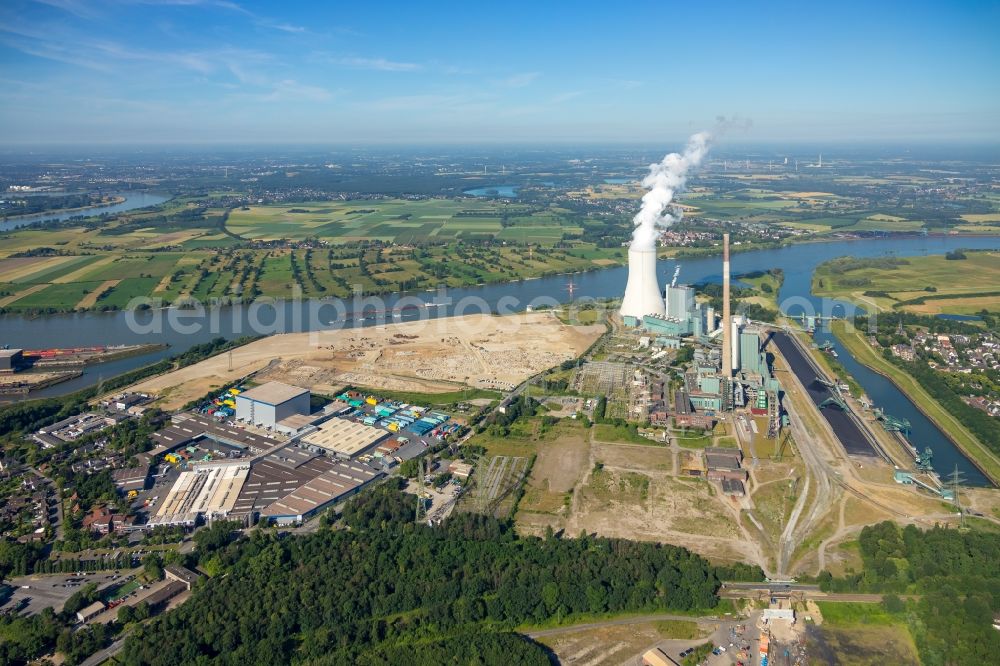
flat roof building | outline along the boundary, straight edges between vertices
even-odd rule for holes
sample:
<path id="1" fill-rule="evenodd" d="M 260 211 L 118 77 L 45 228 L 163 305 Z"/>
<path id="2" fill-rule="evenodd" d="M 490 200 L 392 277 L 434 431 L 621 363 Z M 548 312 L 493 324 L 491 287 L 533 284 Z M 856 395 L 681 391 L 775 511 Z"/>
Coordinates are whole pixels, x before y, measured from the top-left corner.
<path id="1" fill-rule="evenodd" d="M 12 372 L 18 369 L 23 363 L 23 350 L 19 349 L 0 349 L 0 372 Z"/>
<path id="2" fill-rule="evenodd" d="M 290 436 L 295 435 L 311 427 L 318 421 L 325 417 L 321 414 L 314 416 L 307 414 L 294 414 L 277 422 L 275 428 L 277 431 Z"/>
<path id="3" fill-rule="evenodd" d="M 184 582 L 177 581 L 172 581 L 155 591 L 144 599 L 148 606 L 155 609 L 162 604 L 177 596 L 188 589 Z"/>
<path id="4" fill-rule="evenodd" d="M 237 419 L 274 429 L 277 423 L 295 414 L 309 414 L 311 410 L 310 391 L 306 389 L 272 381 L 245 391 L 235 397 L 236 408 L 235 415 Z"/>
<path id="5" fill-rule="evenodd" d="M 339 418 L 334 418 L 319 426 L 316 432 L 308 434 L 302 438 L 302 445 L 312 449 L 330 454 L 343 459 L 353 459 L 376 447 L 378 443 L 389 437 L 392 433 L 379 428 Z"/>
<path id="6" fill-rule="evenodd" d="M 179 582 L 185 585 L 188 590 L 201 578 L 200 574 L 196 573 L 185 567 L 174 564 L 164 566 L 164 574 L 167 579 Z"/>
<path id="7" fill-rule="evenodd" d="M 106 607 L 104 603 L 100 601 L 96 601 L 91 604 L 83 608 L 76 613 L 77 619 L 81 622 L 87 622 L 103 612 Z"/>
<path id="8" fill-rule="evenodd" d="M 248 449 L 254 453 L 262 453 L 282 444 L 281 440 L 251 432 L 241 428 L 233 427 L 198 414 L 186 412 L 174 415 L 172 424 L 150 436 L 158 446 L 147 453 L 152 458 L 164 454 L 203 437 L 242 449 Z"/>
<path id="9" fill-rule="evenodd" d="M 332 468 L 310 480 L 287 495 L 267 506 L 261 513 L 261 518 L 282 524 L 301 522 L 308 519 L 324 508 L 355 494 L 372 481 L 383 475 L 362 464 L 346 462 L 336 462 Z"/>
<path id="10" fill-rule="evenodd" d="M 142 490 L 146 485 L 149 473 L 149 465 L 143 466 L 116 469 L 111 472 L 113 480 L 119 491 Z"/>
<path id="11" fill-rule="evenodd" d="M 676 666 L 677 662 L 672 659 L 664 652 L 659 648 L 654 648 L 649 650 L 642 655 L 642 662 L 643 666 Z"/>
<path id="12" fill-rule="evenodd" d="M 713 447 L 705 448 L 705 454 L 706 464 L 709 470 L 740 470 L 742 459 L 742 451 L 739 449 L 733 449 Z"/>
<path id="13" fill-rule="evenodd" d="M 253 524 L 259 515 L 266 507 L 289 494 L 309 481 L 332 468 L 336 463 L 331 459 L 295 446 L 288 446 L 277 451 L 254 463 L 230 515 L 230 519 L 242 519 L 248 524 Z"/>
<path id="14" fill-rule="evenodd" d="M 198 464 L 180 474 L 153 519 L 149 521 L 149 526 L 168 525 L 180 525 L 193 526 L 200 515 L 209 520 L 226 517 L 233 508 L 250 470 L 250 465 L 246 462 L 214 462 Z"/>
<path id="15" fill-rule="evenodd" d="M 730 496 L 742 497 L 745 496 L 745 487 L 743 482 L 739 480 L 723 478 L 721 481 L 722 489 L 723 493 Z"/>

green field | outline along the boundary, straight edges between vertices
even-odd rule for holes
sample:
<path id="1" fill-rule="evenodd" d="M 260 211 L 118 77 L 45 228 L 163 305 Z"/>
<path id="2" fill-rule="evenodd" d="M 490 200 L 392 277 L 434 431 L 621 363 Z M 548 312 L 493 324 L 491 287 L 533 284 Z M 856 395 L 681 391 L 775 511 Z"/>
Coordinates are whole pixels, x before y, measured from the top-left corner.
<path id="1" fill-rule="evenodd" d="M 372 294 L 451 287 L 463 287 L 596 269 L 625 262 L 625 251 L 619 247 L 604 248 L 577 240 L 583 229 L 567 210 L 552 206 L 441 199 L 390 199 L 251 207 L 231 211 L 224 228 L 225 209 L 198 207 L 180 198 L 156 210 L 93 221 L 85 226 L 19 230 L 0 235 L 0 312 L 24 312 L 123 309 L 136 297 L 147 297 L 167 304 L 190 300 L 209 302 L 216 299 L 248 300 L 257 297 L 349 297 L 357 291 Z M 248 245 L 254 241 L 280 241 L 272 248 Z M 375 240 L 385 243 L 381 248 L 367 244 Z"/>
<path id="2" fill-rule="evenodd" d="M 334 244 L 376 240 L 404 245 L 443 242 L 458 239 L 474 239 L 495 238 L 511 241 L 551 245 L 567 236 L 579 235 L 581 228 L 549 208 L 497 202 L 444 199 L 411 200 L 399 199 L 258 206 L 233 210 L 225 227 L 231 233 L 247 239 L 265 240 L 318 238 Z"/>
<path id="3" fill-rule="evenodd" d="M 1000 258 L 1000 253 L 989 251 L 967 251 L 965 260 L 947 260 L 943 254 L 894 260 L 890 262 L 882 260 L 858 260 L 843 258 L 827 262 L 817 267 L 813 277 L 813 292 L 818 295 L 844 299 L 885 310 L 902 308 L 914 312 L 926 314 L 948 313 L 957 314 L 970 314 L 985 310 L 1000 310 Z M 906 303 L 917 299 L 921 302 Z"/>

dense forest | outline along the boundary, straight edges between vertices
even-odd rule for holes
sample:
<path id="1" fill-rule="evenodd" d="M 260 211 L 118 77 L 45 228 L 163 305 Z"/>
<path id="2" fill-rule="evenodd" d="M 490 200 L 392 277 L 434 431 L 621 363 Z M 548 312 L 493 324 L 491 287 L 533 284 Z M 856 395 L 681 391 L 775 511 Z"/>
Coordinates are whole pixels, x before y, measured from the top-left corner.
<path id="1" fill-rule="evenodd" d="M 292 662 L 321 664 L 395 663 L 438 664 L 456 660 L 462 663 L 548 663 L 544 649 L 511 632 L 518 626 L 588 613 L 709 609 L 715 606 L 720 578 L 761 579 L 761 570 L 747 566 L 717 568 L 683 548 L 583 536 L 577 539 L 518 537 L 509 524 L 478 515 L 459 514 L 435 529 L 414 522 L 414 503 L 390 483 L 358 496 L 344 509 L 342 529 L 328 529 L 309 536 L 281 537 L 258 529 L 239 542 L 199 544 L 199 561 L 218 573 L 197 590 L 189 602 L 136 631 L 121 654 L 121 663 L 162 665 L 190 663 L 271 664 Z"/>
<path id="2" fill-rule="evenodd" d="M 995 663 L 1000 650 L 1000 633 L 992 627 L 993 615 L 1000 609 L 1000 534 L 938 527 L 923 532 L 912 525 L 901 528 L 891 521 L 863 528 L 859 541 L 864 567 L 862 572 L 835 579 L 826 571 L 819 577 L 822 589 L 840 592 L 874 592 L 918 594 L 922 597 L 908 607 L 907 620 L 924 664 L 928 666 Z"/>

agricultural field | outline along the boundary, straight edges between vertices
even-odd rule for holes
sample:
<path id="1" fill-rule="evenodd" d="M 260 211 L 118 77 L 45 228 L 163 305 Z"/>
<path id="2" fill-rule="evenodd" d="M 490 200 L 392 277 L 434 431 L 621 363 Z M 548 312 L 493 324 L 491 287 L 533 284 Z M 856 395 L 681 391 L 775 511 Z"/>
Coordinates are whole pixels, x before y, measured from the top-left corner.
<path id="1" fill-rule="evenodd" d="M 900 309 L 921 314 L 974 314 L 984 309 L 992 311 L 1000 310 L 1000 253 L 992 251 L 965 251 L 965 259 L 951 260 L 942 255 L 896 260 L 892 262 L 838 259 L 819 266 L 813 276 L 813 289 L 816 294 L 849 300 L 884 310 Z"/>
<path id="2" fill-rule="evenodd" d="M 232 211 L 226 224 L 227 231 L 246 240 L 300 240 L 315 238 L 335 245 L 374 240 L 402 245 L 452 242 L 458 239 L 471 240 L 493 239 L 550 246 L 566 237 L 579 236 L 581 228 L 567 219 L 566 212 L 551 208 L 499 202 L 436 198 L 424 200 L 393 199 L 285 205 L 251 206 Z"/>
<path id="3" fill-rule="evenodd" d="M 393 200 L 364 201 L 366 208 L 335 202 L 312 208 L 270 206 L 231 211 L 229 227 L 223 227 L 227 211 L 173 202 L 158 213 L 123 215 L 113 221 L 77 227 L 19 230 L 3 234 L 0 249 L 0 309 L 13 312 L 127 309 L 133 298 L 141 297 L 168 304 L 192 300 L 207 303 L 217 299 L 248 300 L 257 297 L 348 297 L 360 290 L 366 294 L 476 285 L 596 269 L 625 262 L 622 248 L 598 248 L 592 243 L 573 241 L 553 245 L 582 231 L 563 219 L 565 211 L 497 203 L 434 199 L 421 201 Z M 249 245 L 276 238 L 287 239 L 270 248 Z M 357 245 L 361 241 L 382 240 L 386 246 Z M 473 241 L 501 241 L 500 245 L 486 246 Z"/>

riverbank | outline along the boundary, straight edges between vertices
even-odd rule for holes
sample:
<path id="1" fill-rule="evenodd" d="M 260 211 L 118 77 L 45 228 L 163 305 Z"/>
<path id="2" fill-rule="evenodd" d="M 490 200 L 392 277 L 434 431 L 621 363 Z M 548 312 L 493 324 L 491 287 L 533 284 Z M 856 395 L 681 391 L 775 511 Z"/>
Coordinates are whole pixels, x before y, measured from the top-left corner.
<path id="1" fill-rule="evenodd" d="M 102 208 L 122 204 L 126 202 L 126 197 L 118 195 L 109 200 L 84 206 L 69 208 L 54 209 L 16 215 L 6 215 L 0 216 L 0 222 L 11 221 L 18 221 L 27 218 L 34 218 L 52 216 L 54 217 L 97 208 Z"/>
<path id="2" fill-rule="evenodd" d="M 964 427 L 958 419 L 938 404 L 912 376 L 880 357 L 857 330 L 849 330 L 847 322 L 837 321 L 832 324 L 832 332 L 858 362 L 887 379 L 900 391 L 909 397 L 918 410 L 934 423 L 943 434 L 978 468 L 995 484 L 1000 486 L 1000 459 Z M 947 474 L 947 469 L 941 475 Z"/>

